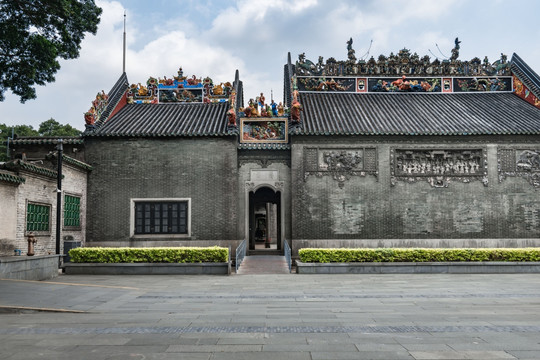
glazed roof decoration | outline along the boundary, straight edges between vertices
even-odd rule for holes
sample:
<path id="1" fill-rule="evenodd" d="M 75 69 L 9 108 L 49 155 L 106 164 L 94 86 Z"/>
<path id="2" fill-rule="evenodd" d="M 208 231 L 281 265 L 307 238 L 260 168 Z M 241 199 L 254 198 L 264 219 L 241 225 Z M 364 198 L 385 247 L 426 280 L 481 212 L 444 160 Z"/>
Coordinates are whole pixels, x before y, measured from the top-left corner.
<path id="1" fill-rule="evenodd" d="M 109 98 L 107 94 L 106 95 L 103 89 L 101 93 L 97 93 L 95 100 L 92 101 L 92 105 L 90 109 L 84 114 L 85 122 L 88 125 L 94 125 L 96 121 L 98 121 L 101 117 L 108 104 L 108 100 Z"/>
<path id="2" fill-rule="evenodd" d="M 240 108 L 240 117 L 254 118 L 263 117 L 261 118 L 283 117 L 287 117 L 289 113 L 289 109 L 281 102 L 277 103 L 272 99 L 268 103 L 264 95 L 265 94 L 261 92 L 255 99 L 251 98 L 248 103 L 244 108 Z"/>
<path id="3" fill-rule="evenodd" d="M 301 92 L 344 92 L 357 93 L 380 92 L 427 92 L 431 93 L 474 92 L 508 92 L 512 91 L 511 63 L 507 61 L 507 56 L 502 53 L 500 59 L 492 63 L 486 57 L 482 60 L 476 57 L 467 62 L 459 59 L 460 40 L 456 38 L 454 47 L 449 58 L 441 61 L 437 57 L 433 62 L 428 55 L 421 57 L 416 53 L 412 54 L 409 49 L 404 48 L 396 54 L 391 53 L 389 56 L 381 55 L 376 59 L 372 56 L 369 60 L 357 59 L 352 46 L 353 42 L 352 37 L 347 43 L 347 60 L 339 61 L 331 57 L 325 61 L 321 55 L 316 63 L 306 59 L 305 53 L 300 54 L 291 72 L 291 96 L 294 90 Z"/>
<path id="4" fill-rule="evenodd" d="M 145 86 L 140 83 L 131 85 L 127 93 L 127 100 L 128 104 L 136 103 L 138 104 L 149 103 L 153 104 L 164 103 L 207 103 L 226 102 L 230 100 L 231 92 L 233 87 L 230 82 L 215 84 L 210 77 L 198 78 L 194 74 L 190 77 L 184 76 L 182 68 L 180 67 L 176 76 L 170 77 L 164 76 L 164 79 L 151 77 L 147 81 Z"/>
<path id="5" fill-rule="evenodd" d="M 276 103 L 271 95 L 271 102 L 267 102 L 263 92 L 254 99 L 250 99 L 246 107 L 240 109 L 239 113 L 241 118 L 240 135 L 240 143 L 239 148 L 252 150 L 259 149 L 285 149 L 288 145 L 288 118 L 289 110 L 284 106 L 282 102 Z"/>

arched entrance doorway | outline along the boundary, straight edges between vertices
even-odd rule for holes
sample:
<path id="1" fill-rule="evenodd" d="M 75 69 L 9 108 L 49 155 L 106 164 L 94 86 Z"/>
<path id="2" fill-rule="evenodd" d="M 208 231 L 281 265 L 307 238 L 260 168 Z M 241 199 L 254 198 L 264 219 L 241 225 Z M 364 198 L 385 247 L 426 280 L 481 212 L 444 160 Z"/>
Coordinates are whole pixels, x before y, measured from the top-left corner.
<path id="1" fill-rule="evenodd" d="M 275 191 L 268 187 L 261 187 L 254 192 L 252 191 L 249 192 L 249 250 L 281 250 L 281 193 L 280 191 Z"/>

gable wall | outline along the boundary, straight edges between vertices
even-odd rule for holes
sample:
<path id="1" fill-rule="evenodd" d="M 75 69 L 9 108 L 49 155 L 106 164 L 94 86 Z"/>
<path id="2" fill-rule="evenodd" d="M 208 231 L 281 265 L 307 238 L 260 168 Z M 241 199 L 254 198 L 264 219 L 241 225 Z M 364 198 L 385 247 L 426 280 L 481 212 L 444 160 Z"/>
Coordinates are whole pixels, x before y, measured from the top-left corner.
<path id="1" fill-rule="evenodd" d="M 199 138 L 164 138 L 160 139 L 140 138 L 113 139 L 90 138 L 86 139 L 86 160 L 94 169 L 89 176 L 88 199 L 88 226 L 87 237 L 89 246 L 204 246 L 236 244 L 237 237 L 237 175 L 236 138 Z M 156 199 L 177 198 L 189 198 L 191 202 L 191 236 L 187 238 L 175 238 L 166 235 L 154 236 L 131 236 L 132 218 L 131 199 Z"/>

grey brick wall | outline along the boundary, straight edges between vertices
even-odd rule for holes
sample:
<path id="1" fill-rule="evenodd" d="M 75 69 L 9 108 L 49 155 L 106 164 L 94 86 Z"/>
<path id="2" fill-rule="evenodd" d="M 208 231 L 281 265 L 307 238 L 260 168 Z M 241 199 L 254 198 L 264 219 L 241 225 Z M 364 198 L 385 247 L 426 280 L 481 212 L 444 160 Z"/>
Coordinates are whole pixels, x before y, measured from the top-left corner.
<path id="1" fill-rule="evenodd" d="M 237 230 L 237 198 L 238 194 L 237 179 L 236 138 L 170 138 L 154 139 L 128 138 L 124 139 L 98 138 L 88 138 L 86 142 L 86 161 L 95 168 L 89 175 L 87 240 L 89 246 L 144 246 L 191 245 L 198 246 L 220 244 L 235 244 L 238 239 Z M 150 236 L 134 238 L 130 236 L 130 202 L 131 198 L 191 198 L 191 237 L 186 239 Z"/>
<path id="2" fill-rule="evenodd" d="M 76 168 L 64 162 L 63 165 L 63 173 L 64 177 L 62 185 L 63 195 L 69 195 L 79 197 L 81 198 L 80 207 L 80 227 L 74 228 L 70 228 L 62 227 L 61 234 L 62 239 L 61 244 L 66 240 L 80 242 L 84 244 L 86 240 L 87 198 L 87 171 Z M 63 196 L 62 201 L 66 198 Z"/>
<path id="3" fill-rule="evenodd" d="M 18 185 L 2 182 L 0 182 L 0 255 L 13 255 L 17 245 L 14 240 L 15 240 L 17 231 L 17 207 Z"/>
<path id="4" fill-rule="evenodd" d="M 13 249 L 20 249 L 26 255 L 27 247 L 26 228 L 27 206 L 28 202 L 50 206 L 50 213 L 49 232 L 36 233 L 35 255 L 56 254 L 56 205 L 57 197 L 56 193 L 57 179 L 38 175 L 25 171 L 18 174 L 26 179 L 25 183 L 16 186 L 0 184 L 0 204 L 2 217 L 0 224 L 7 231 L 2 231 L 0 237 L 0 255 L 13 255 Z M 64 163 L 63 170 L 64 177 L 62 187 L 63 193 L 81 197 L 81 228 L 73 229 L 62 228 L 61 233 L 60 252 L 63 253 L 63 240 L 67 238 L 85 243 L 86 213 L 86 199 L 87 177 L 86 171 L 71 167 Z M 54 168 L 50 163 L 44 162 L 43 167 Z"/>
<path id="5" fill-rule="evenodd" d="M 503 182 L 498 181 L 497 149 L 501 147 L 538 148 L 540 138 L 536 137 L 390 137 L 294 137 L 292 147 L 292 182 L 295 189 L 292 193 L 292 237 L 296 248 L 311 246 L 366 246 L 370 247 L 385 246 L 540 246 L 540 189 L 534 187 L 522 177 L 508 177 Z M 487 157 L 488 186 L 484 186 L 481 180 L 473 179 L 467 183 L 456 180 L 450 182 L 448 187 L 433 187 L 426 181 L 413 182 L 397 181 L 391 186 L 391 152 L 393 148 L 452 149 L 474 148 L 484 149 Z M 343 148 L 376 147 L 378 161 L 378 176 L 352 176 L 340 187 L 339 182 L 327 174 L 305 176 L 306 167 L 312 166 L 304 155 L 307 148 Z"/>

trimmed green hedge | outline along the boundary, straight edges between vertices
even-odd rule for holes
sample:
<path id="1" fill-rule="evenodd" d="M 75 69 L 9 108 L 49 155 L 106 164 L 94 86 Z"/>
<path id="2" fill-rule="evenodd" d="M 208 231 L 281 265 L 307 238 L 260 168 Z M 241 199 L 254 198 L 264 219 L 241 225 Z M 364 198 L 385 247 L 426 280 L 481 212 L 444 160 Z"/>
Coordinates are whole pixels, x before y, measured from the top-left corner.
<path id="1" fill-rule="evenodd" d="M 306 263 L 333 263 L 338 262 L 342 263 L 353 262 L 459 262 L 482 261 L 504 261 L 523 262 L 540 261 L 540 248 L 446 248 L 385 248 L 369 249 L 365 248 L 345 249 L 327 249 L 305 248 L 299 250 L 300 261 Z"/>
<path id="2" fill-rule="evenodd" d="M 72 262 L 79 263 L 191 263 L 214 262 L 228 262 L 228 248 L 216 247 L 176 247 L 172 248 L 168 247 L 142 248 L 101 248 L 97 247 L 77 248 L 70 250 L 69 253 Z"/>

